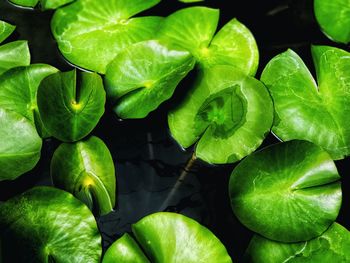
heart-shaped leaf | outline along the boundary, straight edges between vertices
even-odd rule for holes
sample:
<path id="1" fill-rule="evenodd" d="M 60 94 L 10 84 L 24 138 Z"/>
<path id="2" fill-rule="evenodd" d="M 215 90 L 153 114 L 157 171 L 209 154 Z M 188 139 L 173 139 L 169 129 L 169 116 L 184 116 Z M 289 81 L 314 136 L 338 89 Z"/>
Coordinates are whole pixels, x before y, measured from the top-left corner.
<path id="1" fill-rule="evenodd" d="M 152 39 L 162 20 L 160 17 L 131 17 L 159 3 L 161 0 L 106 0 L 102 1 L 90 0 L 78 0 L 73 3 L 57 10 L 54 15 L 51 24 L 52 32 L 58 43 L 60 51 L 67 60 L 80 67 L 101 73 L 105 73 L 106 67 L 114 58 L 119 52 L 131 44 L 145 40 Z"/>
<path id="2" fill-rule="evenodd" d="M 296 243 L 282 243 L 269 240 L 257 235 L 254 236 L 250 243 L 246 253 L 244 262 L 253 263 L 267 262 L 271 263 L 290 262 L 345 262 L 350 262 L 350 232 L 340 225 L 335 223 L 330 226 L 330 228 L 320 236 L 314 239 L 308 241 Z"/>
<path id="3" fill-rule="evenodd" d="M 56 72 L 58 70 L 51 66 L 43 64 L 33 64 L 26 67 L 17 67 L 9 70 L 0 76 L 0 107 L 3 108 L 14 111 L 24 116 L 30 120 L 35 124 L 38 131 L 42 137 L 47 137 L 47 134 L 43 126 L 39 113 L 37 103 L 37 92 L 40 82 L 46 77 Z"/>
<path id="4" fill-rule="evenodd" d="M 308 240 L 322 234 L 335 220 L 339 212 L 342 196 L 338 173 L 335 165 L 328 153 L 318 146 L 306 141 L 289 141 L 268 147 L 247 157 L 232 172 L 229 185 L 229 190 L 233 212 L 246 227 L 270 239 L 285 242 L 296 242 Z"/>
<path id="5" fill-rule="evenodd" d="M 191 54 L 187 51 L 172 49 L 157 41 L 152 40 L 136 43 L 118 54 L 113 62 L 108 65 L 105 81 L 107 88 L 107 92 L 112 99 L 116 100 L 115 112 L 122 118 L 142 118 L 148 115 L 148 113 L 154 110 L 164 101 L 170 98 L 178 84 L 194 66 L 195 62 Z"/>
<path id="6" fill-rule="evenodd" d="M 214 36 L 217 29 L 219 18 L 219 10 L 205 7 L 189 7 L 175 12 L 166 18 L 162 24 L 158 33 L 159 38 L 175 44 L 181 48 L 190 51 L 196 58 L 202 67 L 210 67 L 214 65 L 231 65 L 237 67 L 246 74 L 255 75 L 258 66 L 259 54 L 255 40 L 251 32 L 241 23 L 236 18 L 230 21 Z"/>
<path id="7" fill-rule="evenodd" d="M 30 54 L 28 46 L 27 41 L 15 41 L 0 46 L 0 75 L 6 71 L 12 68 L 20 66 L 26 66 L 30 64 Z M 14 31 L 15 27 L 12 25 L 0 20 L 0 44 L 4 40 Z"/>
<path id="8" fill-rule="evenodd" d="M 242 73 L 233 67 L 227 66 L 216 66 L 209 69 L 205 69 L 182 103 L 168 115 L 168 122 L 172 135 L 182 147 L 186 148 L 197 142 L 195 153 L 198 158 L 210 163 L 232 163 L 239 160 L 254 151 L 262 142 L 266 135 L 269 131 L 272 124 L 273 114 L 273 106 L 269 95 L 263 84 L 257 80 Z"/>
<path id="9" fill-rule="evenodd" d="M 333 40 L 339 42 L 346 44 L 350 42 L 350 2 L 347 0 L 314 0 L 314 6 L 315 16 L 321 28 L 328 37 Z"/>
<path id="10" fill-rule="evenodd" d="M 19 6 L 24 7 L 29 7 L 33 8 L 37 6 L 39 3 L 42 10 L 55 9 L 61 6 L 65 5 L 74 1 L 75 0 L 8 0 L 12 3 Z"/>
<path id="11" fill-rule="evenodd" d="M 104 112 L 105 98 L 105 93 L 101 77 L 95 73 L 91 73 L 81 72 L 77 79 L 77 75 L 75 70 L 67 72 L 60 72 L 50 75 L 42 81 L 39 87 L 37 98 L 40 115 L 46 128 L 51 135 L 63 141 L 70 142 L 80 140 L 89 134 L 97 124 Z"/>
<path id="12" fill-rule="evenodd" d="M 5 180 L 12 180 L 33 168 L 39 160 L 41 151 L 42 141 L 32 123 L 27 119 L 17 113 L 0 108 L 0 136 L 1 140 L 0 147 L 0 181 Z"/>
<path id="13" fill-rule="evenodd" d="M 111 155 L 107 147 L 102 140 L 93 136 L 86 140 L 73 143 L 64 143 L 59 146 L 55 152 L 51 161 L 51 174 L 54 185 L 71 193 L 86 204 L 91 210 L 95 211 L 99 215 L 103 215 L 112 211 L 115 204 L 116 183 L 114 165 Z"/>
<path id="14" fill-rule="evenodd" d="M 289 50 L 273 58 L 267 65 L 262 74 L 261 80 L 263 81 L 269 90 L 273 99 L 275 108 L 275 123 L 272 131 L 281 139 L 285 141 L 295 139 L 308 140 L 322 147 L 332 155 L 333 159 L 341 159 L 350 154 L 350 114 L 350 54 L 343 50 L 336 48 L 325 46 L 312 46 L 312 53 L 316 69 L 318 81 L 318 87 L 311 74 L 299 56 L 291 50 Z"/>
<path id="15" fill-rule="evenodd" d="M 129 235 L 125 233 L 122 237 L 117 240 L 109 247 L 104 256 L 103 259 L 102 263 L 113 263 L 117 262 L 130 263 L 147 263 L 151 262 L 149 261 L 133 238 Z"/>
<path id="16" fill-rule="evenodd" d="M 18 196 L 11 199 L 0 205 L 0 230 L 3 262 L 31 262 L 35 263 L 46 262 L 78 262 L 82 263 L 89 262 L 100 262 L 101 252 L 101 237 L 94 218 L 88 208 L 70 194 L 61 190 L 55 188 L 42 186 L 33 188 Z"/>

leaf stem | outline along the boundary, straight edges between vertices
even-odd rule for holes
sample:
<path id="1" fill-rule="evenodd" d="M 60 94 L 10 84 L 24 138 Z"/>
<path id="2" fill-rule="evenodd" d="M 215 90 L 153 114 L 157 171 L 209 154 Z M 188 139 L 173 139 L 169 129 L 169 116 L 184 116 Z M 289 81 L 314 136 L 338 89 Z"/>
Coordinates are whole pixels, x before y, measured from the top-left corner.
<path id="1" fill-rule="evenodd" d="M 191 157 L 187 162 L 185 166 L 175 184 L 172 188 L 172 189 L 165 199 L 160 207 L 159 211 L 164 211 L 172 200 L 177 191 L 185 180 L 190 172 L 191 169 L 195 163 L 197 159 L 197 158 L 194 152 Z"/>

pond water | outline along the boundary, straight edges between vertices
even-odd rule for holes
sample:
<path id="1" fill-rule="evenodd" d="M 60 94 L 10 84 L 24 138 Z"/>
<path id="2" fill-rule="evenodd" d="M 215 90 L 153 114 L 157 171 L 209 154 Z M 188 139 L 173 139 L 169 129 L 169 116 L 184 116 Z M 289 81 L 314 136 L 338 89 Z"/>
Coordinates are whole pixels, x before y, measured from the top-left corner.
<path id="1" fill-rule="evenodd" d="M 165 103 L 157 110 L 143 120 L 119 120 L 107 105 L 106 113 L 92 134 L 102 138 L 111 151 L 116 167 L 118 187 L 117 206 L 114 212 L 97 220 L 102 234 L 105 248 L 126 231 L 130 231 L 130 225 L 144 216 L 157 211 L 176 211 L 194 218 L 212 230 L 225 245 L 234 261 L 240 260 L 253 233 L 240 224 L 231 211 L 228 195 L 228 182 L 230 174 L 235 165 L 211 166 L 198 161 L 190 168 L 182 182 L 178 183 L 179 178 L 192 154 L 193 149 L 183 150 L 171 137 L 167 128 L 166 113 L 183 95 L 191 79 L 191 75 L 182 82 L 172 100 Z M 312 69 L 310 44 L 320 44 L 335 45 L 320 32 L 312 13 L 312 1 L 301 0 L 235 1 L 223 0 L 219 1 L 204 1 L 203 5 L 220 8 L 221 12 L 220 26 L 235 17 L 249 27 L 257 39 L 260 51 L 260 64 L 257 77 L 266 64 L 274 55 L 291 48 L 299 53 Z M 64 71 L 72 68 L 61 56 L 50 31 L 50 19 L 53 13 L 16 8 L 5 1 L 0 0 L 0 19 L 17 25 L 17 31 L 7 41 L 18 39 L 28 39 L 32 57 L 32 63 L 48 63 Z M 60 142 L 54 139 L 49 139 L 44 142 L 42 158 L 35 169 L 12 182 L 0 182 L 0 200 L 5 200 L 36 185 L 50 185 L 49 166 L 51 157 Z M 350 219 L 345 213 L 346 207 L 350 208 L 350 179 L 346 172 L 349 159 L 336 163 L 343 178 L 343 206 L 337 221 L 349 229 Z M 186 5 L 173 0 L 167 0 L 147 13 L 157 14 L 165 16 Z M 269 135 L 262 147 L 279 141 L 273 135 Z"/>

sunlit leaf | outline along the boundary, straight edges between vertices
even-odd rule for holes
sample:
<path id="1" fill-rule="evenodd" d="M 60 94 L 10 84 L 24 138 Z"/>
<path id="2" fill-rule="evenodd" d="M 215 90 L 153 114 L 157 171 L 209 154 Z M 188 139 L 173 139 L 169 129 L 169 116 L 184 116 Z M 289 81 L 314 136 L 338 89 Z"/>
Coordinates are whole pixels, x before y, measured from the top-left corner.
<path id="1" fill-rule="evenodd" d="M 70 194 L 61 190 L 55 188 L 42 186 L 33 188 L 18 196 L 11 199 L 0 205 L 0 230 L 3 262 L 14 262 L 18 263 L 25 262 L 41 263 L 39 262 L 54 262 L 58 263 L 71 262 L 83 263 L 90 262 L 100 262 L 101 252 L 101 237 L 95 220 L 88 208 Z"/>
<path id="2" fill-rule="evenodd" d="M 80 72 L 77 80 L 77 75 L 75 70 L 67 72 L 59 72 L 51 75 L 43 80 L 39 87 L 37 99 L 40 115 L 46 128 L 51 135 L 63 141 L 70 142 L 79 140 L 88 135 L 97 124 L 104 112 L 105 94 L 101 77 L 95 73 Z"/>
<path id="3" fill-rule="evenodd" d="M 116 100 L 114 111 L 122 118 L 142 118 L 148 115 L 148 113 L 154 110 L 164 101 L 170 98 L 178 84 L 194 66 L 195 62 L 193 57 L 189 52 L 170 48 L 164 44 L 154 41 L 146 41 L 132 45 L 117 55 L 114 61 L 109 64 L 106 74 L 106 88 L 110 98 Z"/>
<path id="4" fill-rule="evenodd" d="M 189 7 L 175 12 L 166 18 L 162 24 L 158 33 L 158 37 L 191 52 L 196 58 L 202 67 L 210 67 L 216 65 L 231 65 L 236 67 L 245 73 L 251 75 L 255 75 L 258 65 L 259 54 L 255 40 L 251 32 L 241 23 L 236 18 L 230 21 L 215 35 L 217 29 L 219 18 L 219 10 L 205 7 Z"/>
<path id="5" fill-rule="evenodd" d="M 75 0 L 9 0 L 10 2 L 14 4 L 22 7 L 26 7 L 33 8 L 39 6 L 43 10 L 55 9 L 67 4 L 68 4 L 74 1 Z"/>
<path id="6" fill-rule="evenodd" d="M 92 211 L 96 211 L 97 215 L 103 215 L 112 211 L 115 205 L 116 183 L 114 165 L 111 155 L 107 147 L 101 139 L 93 136 L 86 140 L 73 143 L 62 143 L 54 153 L 51 163 L 51 174 L 54 185 L 71 193 L 86 204 Z"/>
<path id="7" fill-rule="evenodd" d="M 257 235 L 254 236 L 250 243 L 246 253 L 244 262 L 251 263 L 267 262 L 272 263 L 289 262 L 293 263 L 314 262 L 350 262 L 350 232 L 340 225 L 335 222 L 329 229 L 320 236 L 309 241 L 294 243 L 282 243 L 269 240 Z"/>
<path id="8" fill-rule="evenodd" d="M 170 129 L 172 135 L 181 146 L 186 148 L 197 143 L 195 152 L 196 156 L 205 161 L 211 163 L 228 163 L 238 161 L 255 150 L 262 142 L 266 135 L 269 131 L 272 124 L 273 114 L 273 109 L 271 100 L 267 91 L 263 84 L 257 80 L 242 73 L 233 67 L 225 66 L 217 66 L 210 69 L 206 69 L 191 89 L 182 103 L 168 114 L 168 121 Z"/>
<path id="9" fill-rule="evenodd" d="M 5 44 L 0 46 L 0 75 L 6 71 L 12 68 L 20 66 L 26 66 L 30 64 L 30 55 L 28 46 L 27 41 L 19 40 L 21 41 L 16 41 Z M 0 21 L 0 43 L 4 41 L 14 30 L 16 27 L 3 21 Z"/>
<path id="10" fill-rule="evenodd" d="M 40 64 L 33 64 L 26 67 L 16 67 L 6 72 L 0 76 L 0 107 L 3 108 L 14 111 L 24 116 L 34 123 L 39 133 L 42 137 L 46 137 L 47 135 L 39 114 L 37 103 L 37 92 L 40 82 L 46 77 L 58 71 L 50 65 Z"/>
<path id="11" fill-rule="evenodd" d="M 227 253 L 226 249 L 217 237 L 209 230 L 194 220 L 179 214 L 162 212 L 149 215 L 145 217 L 132 226 L 132 228 L 137 240 L 152 262 L 160 263 L 167 262 L 185 262 L 190 263 L 211 262 L 229 263 L 233 262 Z"/>
<path id="12" fill-rule="evenodd" d="M 233 212 L 245 226 L 269 239 L 285 242 L 294 242 L 305 241 L 320 235 L 334 222 L 338 215 L 342 199 L 342 195 L 337 168 L 328 153 L 318 146 L 306 141 L 291 141 L 270 146 L 245 158 L 233 171 L 230 179 L 229 190 Z"/>
<path id="13" fill-rule="evenodd" d="M 41 151 L 42 141 L 33 125 L 29 120 L 17 113 L 0 108 L 0 136 L 1 140 L 0 147 L 0 181 L 5 180 L 12 180 L 33 168 L 39 160 Z"/>
<path id="14" fill-rule="evenodd" d="M 125 234 L 117 240 L 109 247 L 104 256 L 102 263 L 113 263 L 117 262 L 130 263 L 148 263 L 150 262 L 147 258 L 143 253 L 143 252 L 133 238 L 129 234 Z"/>
<path id="15" fill-rule="evenodd" d="M 291 50 L 289 50 L 273 58 L 267 65 L 262 74 L 261 80 L 263 81 L 269 90 L 274 102 L 275 110 L 275 120 L 273 131 L 279 138 L 285 141 L 295 139 L 308 140 L 322 147 L 331 154 L 334 159 L 341 159 L 350 154 L 350 111 L 350 54 L 343 50 L 337 48 L 325 46 L 312 46 L 312 53 L 316 69 L 318 82 L 318 86 L 307 68 L 299 56 Z"/>
<path id="16" fill-rule="evenodd" d="M 316 18 L 321 28 L 328 37 L 333 40 L 339 42 L 346 44 L 350 42 L 350 4 L 349 0 L 314 0 L 314 9 Z"/>
<path id="17" fill-rule="evenodd" d="M 137 14 L 150 8 L 160 2 L 160 0 L 106 0 L 102 1 L 90 0 L 77 0 L 71 4 L 62 8 L 58 9 L 55 13 L 51 23 L 52 32 L 58 43 L 60 51 L 68 61 L 80 67 L 101 73 L 105 73 L 106 67 L 114 58 L 119 52 L 131 44 L 145 40 L 152 39 L 162 19 L 159 17 L 132 17 Z"/>

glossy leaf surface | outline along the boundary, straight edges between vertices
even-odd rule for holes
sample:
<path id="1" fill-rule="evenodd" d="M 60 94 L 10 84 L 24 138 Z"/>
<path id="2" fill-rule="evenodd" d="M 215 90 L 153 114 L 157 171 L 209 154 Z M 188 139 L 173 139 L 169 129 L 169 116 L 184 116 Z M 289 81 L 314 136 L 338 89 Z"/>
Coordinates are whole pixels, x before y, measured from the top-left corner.
<path id="1" fill-rule="evenodd" d="M 125 233 L 122 237 L 117 240 L 109 247 L 104 256 L 103 259 L 102 263 L 113 263 L 117 262 L 130 263 L 147 263 L 151 262 L 149 261 L 133 238 L 129 235 Z"/>
<path id="2" fill-rule="evenodd" d="M 273 99 L 275 108 L 275 123 L 272 131 L 281 139 L 285 141 L 295 139 L 308 140 L 320 146 L 330 153 L 334 159 L 341 159 L 350 154 L 350 127 L 348 124 L 350 121 L 350 80 L 349 76 L 350 66 L 350 54 L 343 50 L 336 48 L 325 46 L 313 46 L 312 52 L 317 74 L 318 86 L 307 68 L 299 56 L 291 50 L 289 50 L 273 58 L 267 65 L 263 72 L 261 79 L 265 84 L 269 90 Z"/>
<path id="3" fill-rule="evenodd" d="M 0 136 L 1 140 L 0 147 L 0 181 L 5 180 L 12 180 L 33 168 L 39 160 L 41 151 L 42 141 L 32 123 L 24 117 L 14 112 L 6 110 L 0 107 Z"/>
<path id="4" fill-rule="evenodd" d="M 0 43 L 4 41 L 8 36 L 10 36 L 15 29 L 15 26 L 8 23 L 4 21 L 1 21 L 0 19 Z"/>
<path id="5" fill-rule="evenodd" d="M 19 6 L 26 7 L 35 8 L 39 3 L 42 10 L 55 9 L 61 6 L 65 5 L 74 1 L 75 0 L 8 0 L 12 3 Z"/>
<path id="6" fill-rule="evenodd" d="M 93 136 L 86 140 L 73 143 L 62 143 L 55 152 L 51 161 L 51 175 L 54 185 L 71 193 L 87 205 L 92 211 L 96 211 L 97 215 L 103 215 L 112 211 L 115 205 L 116 183 L 115 173 L 113 160 L 107 147 L 102 140 Z"/>
<path id="7" fill-rule="evenodd" d="M 37 92 L 40 82 L 46 77 L 57 72 L 57 69 L 51 66 L 43 64 L 33 64 L 26 67 L 16 67 L 6 72 L 0 76 L 0 107 L 3 108 L 14 111 L 24 116 L 30 120 L 35 124 L 39 134 L 45 137 L 47 135 L 42 123 L 38 109 L 37 102 Z"/>
<path id="8" fill-rule="evenodd" d="M 181 146 L 186 148 L 197 142 L 195 153 L 198 158 L 210 163 L 232 163 L 241 159 L 255 150 L 262 142 L 272 125 L 273 113 L 272 103 L 269 95 L 263 84 L 254 78 L 245 75 L 233 67 L 225 66 L 217 66 L 210 69 L 206 69 L 192 88 L 187 95 L 185 99 L 179 106 L 169 113 L 168 118 L 169 127 L 173 137 Z"/>
<path id="9" fill-rule="evenodd" d="M 66 72 L 59 72 L 51 75 L 42 81 L 39 87 L 38 94 L 38 105 L 41 118 L 46 128 L 51 135 L 63 141 L 70 142 L 80 140 L 89 134 L 97 124 L 104 112 L 105 97 L 105 93 L 101 77 L 95 73 L 89 73 L 81 72 L 77 77 L 76 70 Z"/>
<path id="10" fill-rule="evenodd" d="M 151 260 L 151 262 L 160 263 L 173 263 L 177 262 L 190 263 L 201 263 L 214 262 L 227 263 L 232 261 L 225 248 L 212 232 L 192 219 L 179 214 L 163 212 L 148 215 L 132 226 L 132 228 L 137 240 L 140 244 Z"/>
<path id="11" fill-rule="evenodd" d="M 174 44 L 192 53 L 203 67 L 210 67 L 216 65 L 230 65 L 238 68 L 245 73 L 251 75 L 255 75 L 258 65 L 259 56 L 257 46 L 254 38 L 251 32 L 241 23 L 236 18 L 230 21 L 214 36 L 217 29 L 219 18 L 219 10 L 205 7 L 189 7 L 175 12 L 166 18 L 162 24 L 158 33 L 158 37 Z"/>
<path id="12" fill-rule="evenodd" d="M 61 190 L 55 188 L 42 186 L 33 188 L 18 196 L 11 199 L 0 205 L 0 225 L 1 233 L 3 262 L 56 262 L 99 263 L 102 251 L 101 246 L 101 239 L 95 219 L 88 208 L 70 194 Z"/>
<path id="13" fill-rule="evenodd" d="M 314 8 L 315 16 L 321 28 L 328 37 L 333 40 L 337 42 L 345 43 L 346 44 L 350 42 L 350 0 L 314 0 Z"/>
<path id="14" fill-rule="evenodd" d="M 148 115 L 148 113 L 154 110 L 164 101 L 170 98 L 178 84 L 194 66 L 195 62 L 193 57 L 189 52 L 180 50 L 172 49 L 157 41 L 152 40 L 139 43 L 132 45 L 117 55 L 114 61 L 109 64 L 106 74 L 106 79 L 107 92 L 112 99 L 117 100 L 114 110 L 121 118 L 142 118 Z"/>
<path id="15" fill-rule="evenodd" d="M 26 66 L 30 64 L 30 54 L 28 46 L 27 41 L 19 40 L 21 41 L 16 41 L 5 44 L 0 46 L 0 75 L 6 71 L 12 68 L 20 66 Z M 0 20 L 0 44 L 15 30 L 15 26 L 12 25 Z"/>
<path id="16" fill-rule="evenodd" d="M 308 240 L 322 234 L 335 220 L 339 212 L 342 196 L 338 173 L 335 165 L 329 154 L 316 145 L 306 141 L 289 141 L 268 147 L 247 157 L 232 172 L 229 185 L 229 191 L 233 212 L 246 227 L 270 239 L 285 242 L 295 242 Z"/>
<path id="17" fill-rule="evenodd" d="M 105 73 L 106 67 L 114 58 L 119 52 L 131 44 L 145 40 L 152 39 L 162 19 L 159 17 L 139 17 L 131 18 L 135 15 L 156 5 L 161 0 L 106 0 L 102 1 L 88 0 L 77 0 L 71 4 L 57 10 L 52 20 L 51 26 L 53 34 L 57 41 L 61 52 L 68 61 L 80 67 L 101 73 Z"/>
<path id="18" fill-rule="evenodd" d="M 257 235 L 254 236 L 246 252 L 246 260 L 243 262 L 256 263 L 264 262 L 277 263 L 283 262 L 298 263 L 327 262 L 350 262 L 350 232 L 335 222 L 329 229 L 320 236 L 309 241 L 294 243 L 281 243 L 269 240 Z"/>

